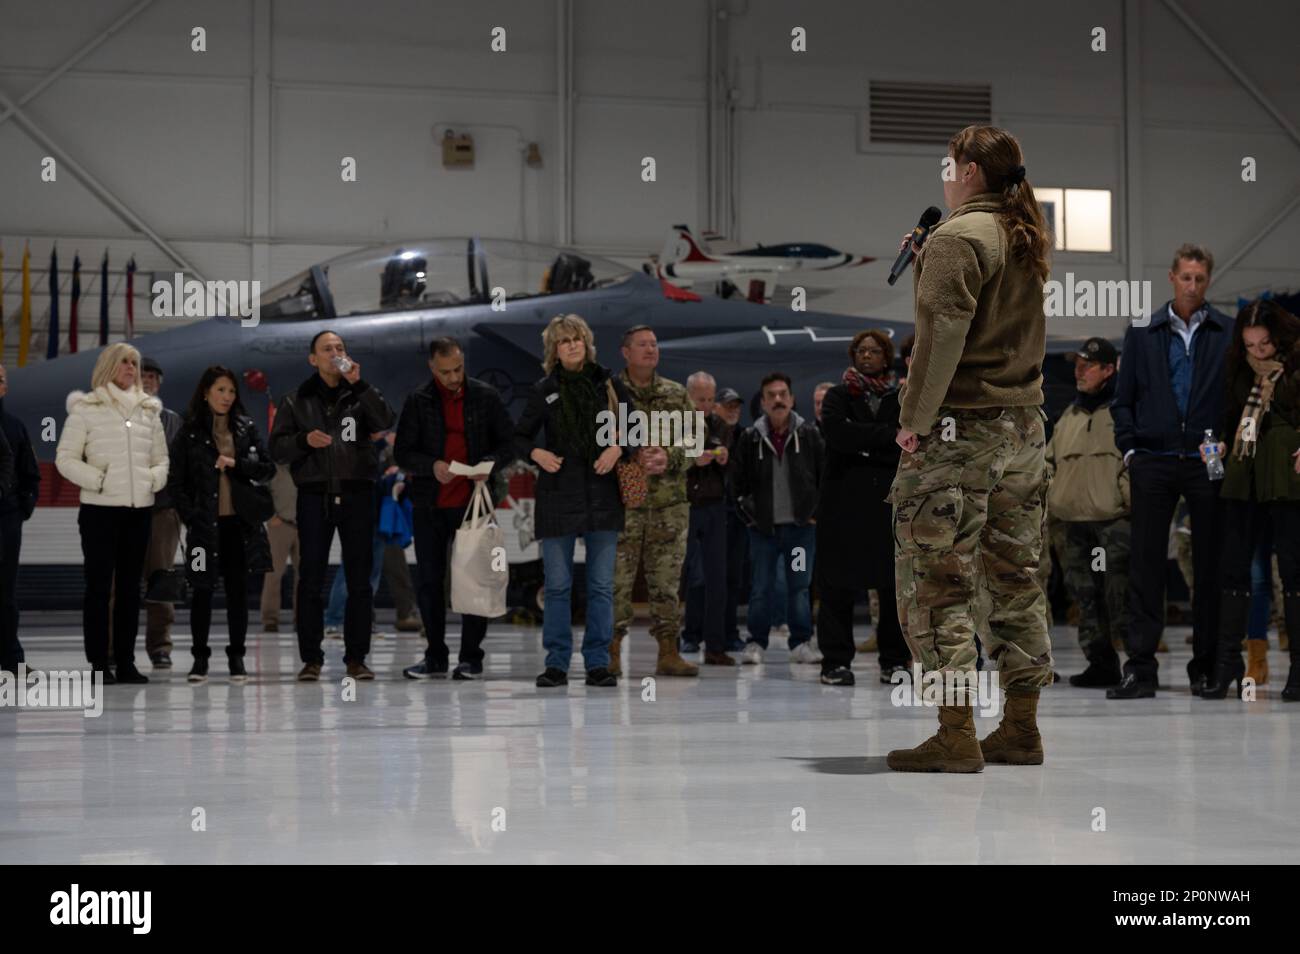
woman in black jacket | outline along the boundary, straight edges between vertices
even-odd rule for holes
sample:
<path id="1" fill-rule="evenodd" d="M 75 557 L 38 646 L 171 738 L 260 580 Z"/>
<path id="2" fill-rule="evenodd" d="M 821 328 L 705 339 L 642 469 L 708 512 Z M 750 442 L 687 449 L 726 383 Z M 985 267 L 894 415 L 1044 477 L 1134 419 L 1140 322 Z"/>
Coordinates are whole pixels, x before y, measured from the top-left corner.
<path id="1" fill-rule="evenodd" d="M 544 566 L 544 597 L 543 644 L 546 651 L 546 669 L 535 682 L 543 688 L 565 685 L 572 651 L 571 596 L 574 549 L 578 536 L 584 540 L 587 606 L 583 651 L 588 686 L 615 686 L 617 677 L 608 669 L 613 627 L 613 600 L 616 545 L 624 524 L 623 506 L 615 467 L 627 449 L 620 446 L 611 426 L 602 427 L 601 412 L 609 412 L 611 387 L 616 403 L 632 407 L 631 397 L 609 370 L 595 363 L 594 336 L 583 318 L 571 314 L 554 317 L 543 333 L 545 377 L 534 385 L 525 411 L 515 430 L 516 453 L 539 467 L 534 516 L 535 535 L 540 541 Z M 543 441 L 534 446 L 539 430 Z"/>
<path id="2" fill-rule="evenodd" d="M 821 682 L 830 685 L 854 685 L 851 665 L 855 650 L 852 634 L 852 615 L 857 590 L 877 589 L 880 608 L 877 633 L 882 682 L 890 683 L 895 672 L 911 663 L 898 618 L 895 594 L 892 506 L 887 498 L 902 453 L 895 440 L 899 429 L 900 399 L 893 372 L 893 345 L 887 333 L 872 329 L 855 335 L 849 347 L 850 364 L 840 384 L 828 389 L 823 400 L 821 425 L 826 448 L 826 464 L 818 501 L 816 573 L 821 596 L 818 618 L 818 642 L 823 655 Z"/>
<path id="3" fill-rule="evenodd" d="M 230 639 L 227 650 L 231 681 L 241 683 L 248 679 L 243 661 L 248 612 L 248 574 L 268 572 L 271 567 L 270 550 L 264 522 L 273 511 L 268 489 L 258 486 L 273 479 L 276 468 L 256 428 L 240 401 L 235 373 L 215 365 L 204 372 L 189 405 L 186 420 L 171 449 L 169 488 L 178 512 L 187 529 L 185 551 L 186 572 L 193 589 L 191 612 L 194 662 L 187 679 L 198 684 L 207 680 L 213 591 L 219 579 L 224 583 Z"/>
<path id="4" fill-rule="evenodd" d="M 1221 558 L 1220 620 L 1213 679 L 1200 693 L 1201 699 L 1224 699 L 1235 680 L 1240 697 L 1245 668 L 1241 655 L 1251 596 L 1251 564 L 1264 528 L 1272 529 L 1284 597 L 1283 611 L 1288 631 L 1300 631 L 1300 321 L 1271 301 L 1257 300 L 1243 308 L 1237 318 L 1227 358 L 1227 395 L 1223 433 L 1233 437 L 1219 446 L 1225 472 L 1219 495 L 1228 532 Z M 1291 671 L 1281 697 L 1286 701 L 1300 701 L 1300 648 L 1291 649 Z"/>

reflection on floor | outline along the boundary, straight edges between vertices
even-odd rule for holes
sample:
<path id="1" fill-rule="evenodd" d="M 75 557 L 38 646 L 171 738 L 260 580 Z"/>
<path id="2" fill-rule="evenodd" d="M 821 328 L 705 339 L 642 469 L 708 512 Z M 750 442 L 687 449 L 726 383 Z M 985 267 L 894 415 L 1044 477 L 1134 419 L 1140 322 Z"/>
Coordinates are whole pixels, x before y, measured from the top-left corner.
<path id="1" fill-rule="evenodd" d="M 617 689 L 536 689 L 532 680 L 541 669 L 540 630 L 496 625 L 490 632 L 484 682 L 411 682 L 400 675 L 424 648 L 419 636 L 375 640 L 370 661 L 379 679 L 357 686 L 356 701 L 344 701 L 340 641 L 327 642 L 326 680 L 314 685 L 294 683 L 298 659 L 293 633 L 251 636 L 249 685 L 233 686 L 224 681 L 224 631 L 216 632 L 212 682 L 187 685 L 188 633 L 179 625 L 174 670 L 141 687 L 109 686 L 103 716 L 86 719 L 79 712 L 0 709 L 0 863 L 29 862 L 822 862 L 967 863 L 1290 862 L 1300 837 L 1300 707 L 1276 699 L 1286 673 L 1286 655 L 1273 649 L 1273 679 L 1256 702 L 1203 702 L 1187 694 L 1185 628 L 1168 631 L 1172 655 L 1162 657 L 1162 682 L 1173 687 L 1153 700 L 1106 702 L 1103 692 L 1057 685 L 1040 706 L 1048 761 L 1041 767 L 990 766 L 977 776 L 894 774 L 883 766 L 886 750 L 919 742 L 936 724 L 931 710 L 893 706 L 872 659 L 858 658 L 856 689 L 821 687 L 816 666 L 790 664 L 783 640 L 775 639 L 763 667 L 706 668 L 700 679 L 658 678 L 651 699 L 640 679 L 652 671 L 654 646 L 642 625 L 631 636 L 630 673 Z M 29 663 L 37 669 L 74 669 L 83 666 L 78 621 L 70 614 L 46 615 L 23 628 Z M 1083 668 L 1072 630 L 1056 627 L 1057 666 L 1064 675 Z M 996 722 L 979 718 L 981 735 Z"/>

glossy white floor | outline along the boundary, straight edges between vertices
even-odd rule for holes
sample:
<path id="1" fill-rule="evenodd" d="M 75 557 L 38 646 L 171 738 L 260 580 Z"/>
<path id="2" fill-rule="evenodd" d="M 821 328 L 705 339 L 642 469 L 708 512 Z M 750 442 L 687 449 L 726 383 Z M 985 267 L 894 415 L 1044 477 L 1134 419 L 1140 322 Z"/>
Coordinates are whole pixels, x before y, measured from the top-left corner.
<path id="1" fill-rule="evenodd" d="M 779 638 L 762 667 L 708 668 L 700 679 L 658 679 L 654 701 L 644 701 L 640 677 L 652 670 L 653 647 L 642 625 L 632 635 L 631 678 L 615 689 L 538 690 L 531 682 L 541 667 L 540 631 L 499 626 L 491 630 L 485 682 L 411 682 L 399 673 L 423 648 L 419 637 L 377 640 L 371 661 L 380 679 L 360 686 L 356 702 L 342 701 L 340 642 L 327 642 L 329 682 L 296 685 L 297 654 L 292 634 L 254 635 L 245 687 L 226 684 L 220 634 L 212 683 L 195 688 L 186 683 L 188 637 L 180 625 L 175 670 L 143 687 L 109 687 L 102 717 L 86 719 L 76 712 L 0 709 L 0 862 L 654 862 L 1127 863 L 1294 862 L 1300 838 L 1300 708 L 1275 698 L 1286 672 L 1285 655 L 1273 649 L 1273 682 L 1255 703 L 1201 702 L 1186 692 L 1184 629 L 1170 629 L 1161 680 L 1174 687 L 1154 700 L 1106 702 L 1104 693 L 1059 685 L 1045 694 L 1040 712 L 1048 759 L 1042 767 L 990 766 L 975 776 L 895 774 L 885 769 L 884 752 L 920 741 L 934 726 L 933 710 L 893 707 L 872 660 L 858 659 L 856 689 L 822 687 L 815 666 L 791 665 Z M 28 660 L 39 669 L 78 668 L 81 663 L 79 628 L 70 614 L 24 625 Z M 1057 627 L 1058 667 L 1067 674 L 1082 668 L 1071 630 Z M 207 830 L 192 831 L 199 807 Z M 996 724 L 981 718 L 981 735 Z"/>

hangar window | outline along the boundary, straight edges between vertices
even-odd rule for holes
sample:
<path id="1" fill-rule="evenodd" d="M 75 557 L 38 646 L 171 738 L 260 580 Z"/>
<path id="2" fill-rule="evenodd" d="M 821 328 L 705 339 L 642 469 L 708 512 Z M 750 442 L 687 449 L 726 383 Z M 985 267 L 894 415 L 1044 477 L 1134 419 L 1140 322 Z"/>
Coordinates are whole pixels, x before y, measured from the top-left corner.
<path id="1" fill-rule="evenodd" d="M 1033 192 L 1041 205 L 1054 236 L 1054 248 L 1058 250 L 1086 252 L 1112 252 L 1112 194 L 1110 190 L 1036 187 Z"/>

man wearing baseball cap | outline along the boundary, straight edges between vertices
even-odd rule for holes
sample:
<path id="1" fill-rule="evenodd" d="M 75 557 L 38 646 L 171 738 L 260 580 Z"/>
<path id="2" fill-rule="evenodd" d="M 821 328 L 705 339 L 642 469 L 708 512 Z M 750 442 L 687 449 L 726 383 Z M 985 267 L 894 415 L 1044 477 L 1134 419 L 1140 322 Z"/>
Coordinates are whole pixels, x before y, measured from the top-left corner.
<path id="1" fill-rule="evenodd" d="M 1128 473 L 1116 444 L 1110 406 L 1114 396 L 1118 355 L 1116 348 L 1104 338 L 1092 337 L 1070 358 L 1074 361 L 1077 395 L 1056 423 L 1045 454 L 1051 482 L 1047 500 L 1049 518 L 1064 525 L 1065 546 L 1060 556 L 1066 586 L 1079 608 L 1078 636 L 1088 665 L 1083 673 L 1069 677 L 1072 686 L 1100 688 L 1115 686 L 1121 682 L 1120 663 L 1111 640 L 1125 638 L 1127 627 L 1128 560 L 1130 543 L 1130 502 Z"/>

